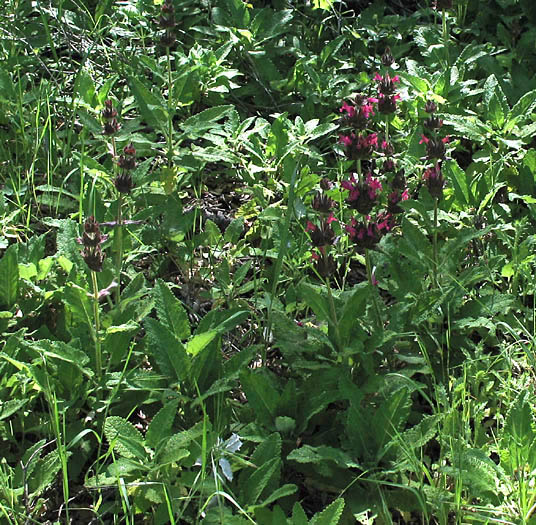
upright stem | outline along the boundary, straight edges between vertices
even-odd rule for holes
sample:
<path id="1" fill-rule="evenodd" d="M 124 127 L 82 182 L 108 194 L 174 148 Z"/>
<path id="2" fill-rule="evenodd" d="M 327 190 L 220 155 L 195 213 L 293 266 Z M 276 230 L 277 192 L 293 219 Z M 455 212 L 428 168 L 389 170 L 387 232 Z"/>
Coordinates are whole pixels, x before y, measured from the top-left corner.
<path id="1" fill-rule="evenodd" d="M 341 345 L 340 330 L 333 297 L 329 278 L 328 276 L 325 280 L 326 288 L 327 288 L 329 305 L 331 322 L 334 328 L 335 334 L 335 339 L 337 351 L 339 352 L 342 350 Z"/>
<path id="2" fill-rule="evenodd" d="M 99 300 L 99 290 L 97 280 L 96 272 L 92 270 L 91 273 L 93 288 L 93 309 L 95 326 L 94 333 L 95 352 L 96 360 L 96 372 L 97 378 L 100 378 L 102 373 L 102 356 L 100 338 L 100 323 Z"/>
<path id="3" fill-rule="evenodd" d="M 438 220 L 438 200 L 436 197 L 434 200 L 434 223 L 433 228 L 434 226 L 433 237 L 433 282 L 436 289 L 438 286 L 437 274 L 438 270 L 438 257 L 437 242 Z"/>
<path id="4" fill-rule="evenodd" d="M 167 154 L 168 162 L 168 166 L 170 169 L 173 165 L 173 118 L 171 113 L 172 109 L 172 98 L 171 94 L 172 88 L 172 78 L 171 61 L 170 48 L 166 47 L 167 60 L 168 80 L 168 94 L 167 98 L 168 120 Z"/>
<path id="5" fill-rule="evenodd" d="M 446 56 L 446 65 L 448 68 L 450 62 L 449 58 L 448 41 L 447 22 L 446 17 L 446 11 L 444 8 L 442 11 L 442 23 L 443 43 L 444 47 Z"/>
<path id="6" fill-rule="evenodd" d="M 385 131 L 385 140 L 388 144 L 389 140 L 389 115 L 386 116 Z"/>
<path id="7" fill-rule="evenodd" d="M 372 268 L 369 249 L 365 249 L 365 257 L 367 276 L 370 288 L 378 326 L 381 327 L 383 326 L 383 323 L 379 306 L 377 300 L 374 283 L 373 284 Z"/>
<path id="8" fill-rule="evenodd" d="M 117 285 L 115 289 L 115 297 L 117 306 L 120 302 L 121 286 L 122 253 L 122 249 L 123 241 L 122 242 L 123 225 L 122 206 L 123 194 L 119 192 L 117 204 L 118 207 L 117 212 L 116 229 L 116 233 L 117 237 L 113 237 L 116 244 L 116 273 Z"/>

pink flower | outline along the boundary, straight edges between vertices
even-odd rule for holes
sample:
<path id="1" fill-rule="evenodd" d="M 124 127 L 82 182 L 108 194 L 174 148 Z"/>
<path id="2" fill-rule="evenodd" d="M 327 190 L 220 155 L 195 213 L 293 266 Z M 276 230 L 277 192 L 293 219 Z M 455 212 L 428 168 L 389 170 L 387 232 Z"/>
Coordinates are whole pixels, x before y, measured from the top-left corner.
<path id="1" fill-rule="evenodd" d="M 315 225 L 310 221 L 308 221 L 305 230 L 307 232 L 313 232 L 317 230 L 317 226 Z"/>
<path id="2" fill-rule="evenodd" d="M 353 134 L 349 135 L 351 136 L 341 135 L 340 134 L 339 140 L 341 143 L 348 147 L 349 147 L 352 145 L 354 138 L 355 140 L 355 135 Z"/>
<path id="3" fill-rule="evenodd" d="M 344 101 L 341 108 L 339 110 L 341 113 L 346 112 L 348 117 L 353 118 L 356 114 L 356 110 L 354 106 L 351 106 Z"/>
<path id="4" fill-rule="evenodd" d="M 428 143 L 430 139 L 429 139 L 423 134 L 420 136 L 422 137 L 420 141 L 419 140 L 419 144 L 424 144 L 422 143 L 428 144 Z"/>

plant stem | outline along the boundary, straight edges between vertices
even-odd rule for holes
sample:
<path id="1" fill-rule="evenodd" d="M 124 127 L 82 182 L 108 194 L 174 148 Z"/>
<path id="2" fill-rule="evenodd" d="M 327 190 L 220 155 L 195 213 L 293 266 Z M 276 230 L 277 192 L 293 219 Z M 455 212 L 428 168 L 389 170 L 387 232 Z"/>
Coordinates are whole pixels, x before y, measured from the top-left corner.
<path id="1" fill-rule="evenodd" d="M 172 87 L 172 78 L 171 61 L 170 48 L 166 46 L 167 61 L 168 83 L 167 109 L 168 111 L 168 127 L 167 146 L 167 150 L 168 166 L 170 169 L 173 165 L 173 120 L 171 112 L 172 110 L 172 99 L 171 95 Z"/>
<path id="2" fill-rule="evenodd" d="M 367 276 L 370 288 L 377 320 L 378 326 L 383 328 L 383 323 L 379 306 L 377 300 L 374 282 L 373 284 L 372 268 L 369 249 L 365 249 L 365 257 Z"/>
<path id="3" fill-rule="evenodd" d="M 447 23 L 446 18 L 446 11 L 444 8 L 442 11 L 442 25 L 443 43 L 445 51 L 446 57 L 446 66 L 449 67 L 449 63 L 450 61 L 449 59 L 448 40 Z"/>
<path id="4" fill-rule="evenodd" d="M 329 307 L 330 311 L 331 323 L 333 326 L 335 333 L 335 341 L 337 350 L 339 353 L 342 349 L 340 334 L 339 325 L 332 292 L 329 277 L 326 277 L 325 282 L 328 294 Z"/>
<path id="5" fill-rule="evenodd" d="M 119 192 L 117 203 L 116 236 L 114 239 L 116 246 L 116 273 L 117 285 L 115 289 L 115 297 L 117 306 L 120 302 L 121 286 L 122 253 L 122 248 L 123 242 L 122 240 L 123 226 L 122 206 L 123 194 Z"/>
<path id="6" fill-rule="evenodd" d="M 100 378 L 102 373 L 102 356 L 100 338 L 100 323 L 99 300 L 99 292 L 96 272 L 92 270 L 91 273 L 93 288 L 93 306 L 95 327 L 94 328 L 94 340 L 95 346 L 96 366 L 96 370 L 97 378 Z"/>
<path id="7" fill-rule="evenodd" d="M 438 286 L 437 274 L 438 270 L 438 257 L 437 242 L 438 220 L 438 200 L 436 197 L 434 200 L 434 220 L 433 229 L 434 227 L 433 236 L 433 282 L 436 289 Z"/>

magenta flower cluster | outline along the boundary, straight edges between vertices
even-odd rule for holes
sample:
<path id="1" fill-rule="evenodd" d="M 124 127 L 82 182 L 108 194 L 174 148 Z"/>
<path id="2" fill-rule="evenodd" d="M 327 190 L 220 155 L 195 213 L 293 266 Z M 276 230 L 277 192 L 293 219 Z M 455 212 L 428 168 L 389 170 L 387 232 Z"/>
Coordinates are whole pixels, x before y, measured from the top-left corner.
<path id="1" fill-rule="evenodd" d="M 448 135 L 441 138 L 440 131 L 444 122 L 435 115 L 438 106 L 432 101 L 427 101 L 424 110 L 429 115 L 424 122 L 424 126 L 427 130 L 427 134 L 422 134 L 421 139 L 419 143 L 425 145 L 426 151 L 425 159 L 434 162 L 433 166 L 426 169 L 423 175 L 423 178 L 429 192 L 432 197 L 439 200 L 442 198 L 445 181 L 441 171 L 441 164 L 445 157 L 447 152 L 446 145 L 451 141 Z"/>
<path id="2" fill-rule="evenodd" d="M 380 61 L 387 71 L 373 75 L 371 85 L 376 89 L 375 93 L 354 95 L 352 99 L 344 100 L 339 109 L 341 127 L 343 131 L 338 138 L 348 160 L 356 163 L 356 170 L 351 172 L 340 184 L 346 204 L 352 215 L 346 224 L 337 225 L 333 212 L 334 203 L 326 193 L 330 184 L 325 178 L 321 184 L 322 189 L 313 199 L 312 208 L 321 216 L 317 222 L 308 221 L 305 229 L 310 235 L 316 270 L 321 276 L 326 277 L 333 273 L 337 267 L 328 249 L 338 240 L 335 230 L 346 235 L 358 251 L 375 249 L 381 238 L 395 227 L 397 215 L 403 211 L 399 203 L 410 198 L 403 171 L 396 171 L 395 146 L 389 137 L 388 128 L 391 117 L 397 110 L 397 105 L 401 98 L 396 91 L 401 78 L 388 72 L 395 59 L 387 49 Z"/>

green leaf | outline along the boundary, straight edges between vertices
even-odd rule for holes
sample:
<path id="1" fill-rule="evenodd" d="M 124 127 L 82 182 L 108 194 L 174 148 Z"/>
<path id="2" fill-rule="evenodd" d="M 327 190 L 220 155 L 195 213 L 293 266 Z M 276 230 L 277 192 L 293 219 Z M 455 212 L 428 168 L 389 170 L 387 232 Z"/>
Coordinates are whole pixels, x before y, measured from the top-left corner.
<path id="1" fill-rule="evenodd" d="M 381 449 L 385 444 L 389 442 L 391 437 L 396 434 L 407 421 L 410 411 L 411 401 L 409 393 L 407 388 L 402 388 L 389 396 L 381 405 L 377 411 L 372 423 L 375 433 L 375 438 L 378 445 L 378 452 L 381 454 L 386 451 Z"/>
<path id="2" fill-rule="evenodd" d="M 157 96 L 147 89 L 143 83 L 135 77 L 128 77 L 129 86 L 136 100 L 141 115 L 148 125 L 155 129 L 160 131 L 165 134 L 168 132 L 167 126 L 168 118 L 165 101 L 159 96 Z"/>
<path id="3" fill-rule="evenodd" d="M 186 348 L 187 353 L 192 356 L 196 356 L 210 344 L 219 334 L 220 333 L 216 330 L 209 331 L 197 334 L 187 343 Z"/>
<path id="4" fill-rule="evenodd" d="M 178 442 L 173 439 L 173 435 L 167 442 L 166 440 L 164 447 L 160 450 L 158 454 L 157 459 L 159 465 L 163 465 L 171 463 L 177 463 L 181 461 L 181 460 L 190 456 L 190 452 L 186 449 L 181 447 Z"/>
<path id="5" fill-rule="evenodd" d="M 57 450 L 54 450 L 42 458 L 39 458 L 33 471 L 31 476 L 29 476 L 28 485 L 30 494 L 39 494 L 52 483 L 61 466 L 61 461 Z"/>
<path id="6" fill-rule="evenodd" d="M 508 122 L 513 121 L 519 119 L 524 119 L 528 117 L 533 111 L 536 106 L 536 89 L 533 89 L 522 96 L 514 105 L 511 110 L 508 116 Z"/>
<path id="7" fill-rule="evenodd" d="M 406 81 L 416 89 L 418 93 L 427 94 L 430 90 L 430 86 L 428 82 L 424 79 L 414 75 L 407 73 L 399 72 L 398 74 L 402 79 Z"/>
<path id="8" fill-rule="evenodd" d="M 293 505 L 292 520 L 292 525 L 308 525 L 308 521 L 307 517 L 303 508 L 299 502 L 295 502 L 294 507 Z"/>
<path id="9" fill-rule="evenodd" d="M 249 404 L 254 411 L 257 419 L 268 428 L 273 428 L 276 408 L 279 398 L 279 394 L 275 387 L 274 383 L 265 371 L 261 370 L 260 371 L 244 370 L 240 375 L 241 384 Z"/>
<path id="10" fill-rule="evenodd" d="M 78 73 L 74 87 L 74 94 L 78 96 L 78 98 L 84 102 L 89 106 L 93 107 L 96 101 L 95 96 L 95 85 L 90 75 L 86 69 L 82 68 Z"/>
<path id="11" fill-rule="evenodd" d="M 178 399 L 173 399 L 165 404 L 157 413 L 153 418 L 148 428 L 145 436 L 147 445 L 154 449 L 164 439 L 169 437 L 172 433 L 171 431 L 177 412 L 179 401 Z"/>
<path id="12" fill-rule="evenodd" d="M 148 342 L 148 350 L 152 351 L 152 354 L 161 372 L 169 378 L 176 381 L 187 380 L 189 377 L 190 361 L 184 347 L 180 341 L 173 335 L 169 329 L 156 320 L 151 318 L 146 318 L 144 324 L 146 329 Z"/>
<path id="13" fill-rule="evenodd" d="M 502 439 L 520 448 L 525 448 L 531 445 L 534 441 L 536 436 L 535 427 L 535 423 L 528 392 L 522 391 L 513 403 L 506 416 L 502 434 Z"/>
<path id="14" fill-rule="evenodd" d="M 13 243 L 5 252 L 3 256 L 0 260 L 0 305 L 9 308 L 14 305 L 17 299 L 18 290 L 19 272 L 17 250 L 17 245 Z"/>
<path id="15" fill-rule="evenodd" d="M 168 284 L 162 280 L 158 279 L 153 290 L 153 296 L 155 301 L 155 305 L 159 321 L 176 337 L 181 340 L 187 339 L 190 335 L 190 325 L 187 313 L 179 300 L 174 295 L 170 289 Z"/>
<path id="16" fill-rule="evenodd" d="M 453 185 L 455 197 L 459 205 L 468 205 L 474 203 L 474 196 L 469 194 L 469 190 L 467 182 L 467 177 L 464 171 L 460 168 L 455 160 L 450 160 L 444 163 L 443 168 L 447 176 Z"/>
<path id="17" fill-rule="evenodd" d="M 316 315 L 319 321 L 328 321 L 330 318 L 327 299 L 319 292 L 324 291 L 319 287 L 305 282 L 301 282 L 298 288 L 298 291 L 302 300 Z"/>
<path id="18" fill-rule="evenodd" d="M 276 489 L 274 492 L 273 492 L 264 500 L 259 504 L 249 508 L 251 510 L 260 507 L 266 507 L 279 499 L 297 493 L 298 487 L 294 484 L 286 484 Z"/>
<path id="19" fill-rule="evenodd" d="M 334 501 L 325 509 L 321 512 L 314 515 L 310 522 L 310 525 L 337 525 L 344 509 L 345 502 L 343 498 L 339 498 Z"/>
<path id="20" fill-rule="evenodd" d="M 143 443 L 143 437 L 139 431 L 127 420 L 118 416 L 110 416 L 106 418 L 103 430 L 105 436 L 109 443 L 118 454 L 127 458 L 137 458 L 143 461 L 147 461 L 147 455 Z"/>
<path id="21" fill-rule="evenodd" d="M 93 327 L 93 311 L 91 303 L 86 291 L 73 283 L 68 283 L 64 288 L 63 300 L 69 306 L 72 312 L 74 320 L 76 320 L 82 323 L 91 331 Z"/>
<path id="22" fill-rule="evenodd" d="M 6 401 L 0 402 L 0 421 L 7 418 L 17 412 L 27 403 L 28 403 L 29 399 L 11 399 Z"/>
<path id="23" fill-rule="evenodd" d="M 453 127 L 456 132 L 461 135 L 478 143 L 483 143 L 488 133 L 492 133 L 492 129 L 481 121 L 474 115 L 462 115 L 438 114 L 443 120 L 445 125 L 449 125 Z"/>
<path id="24" fill-rule="evenodd" d="M 203 423 L 200 423 L 189 429 L 173 435 L 168 439 L 161 442 L 157 449 L 156 457 L 158 461 L 166 461 L 171 458 L 176 458 L 182 454 L 180 450 L 186 449 L 203 434 Z M 175 461 L 174 459 L 170 461 Z"/>
<path id="25" fill-rule="evenodd" d="M 188 118 L 181 125 L 184 131 L 184 133 L 192 137 L 202 136 L 203 133 L 208 130 L 218 126 L 218 121 L 223 118 L 229 115 L 234 109 L 232 105 L 223 105 L 221 106 L 217 106 L 204 110 L 199 113 Z"/>
<path id="26" fill-rule="evenodd" d="M 257 464 L 257 467 L 251 475 L 249 476 L 248 481 L 244 488 L 244 495 L 243 499 L 249 503 L 249 505 L 253 505 L 257 502 L 265 488 L 266 488 L 272 479 L 279 477 L 280 470 L 282 463 L 280 457 L 275 457 L 262 464 Z"/>
<path id="27" fill-rule="evenodd" d="M 328 11 L 331 9 L 333 4 L 334 0 L 313 0 L 313 9 L 322 9 Z"/>
<path id="28" fill-rule="evenodd" d="M 366 300 L 370 294 L 370 290 L 367 283 L 363 283 L 354 287 L 353 292 L 346 301 L 342 313 L 339 318 L 339 331 L 341 338 L 342 345 L 348 344 L 350 336 L 358 318 L 364 313 L 364 309 L 366 306 Z"/>

